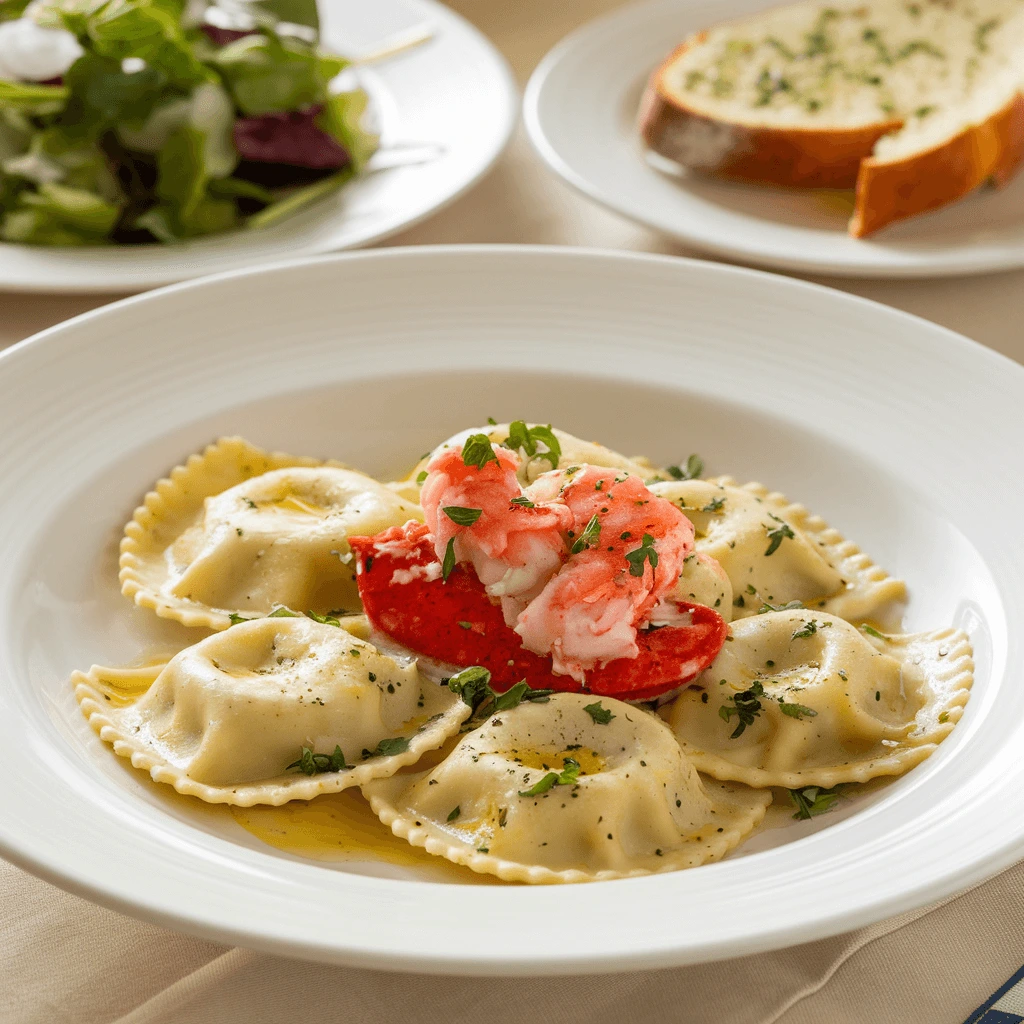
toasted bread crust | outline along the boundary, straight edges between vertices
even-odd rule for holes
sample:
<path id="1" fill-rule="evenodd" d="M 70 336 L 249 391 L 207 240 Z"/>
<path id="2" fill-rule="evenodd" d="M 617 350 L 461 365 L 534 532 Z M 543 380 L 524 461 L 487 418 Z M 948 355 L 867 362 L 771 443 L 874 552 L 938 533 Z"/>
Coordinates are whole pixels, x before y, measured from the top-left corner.
<path id="1" fill-rule="evenodd" d="M 658 154 L 685 167 L 743 181 L 806 188 L 855 188 L 861 163 L 870 156 L 879 138 L 902 127 L 903 121 L 895 119 L 855 128 L 824 127 L 819 129 L 755 127 L 714 119 L 687 107 L 664 85 L 666 72 L 689 48 L 702 44 L 707 33 L 700 33 L 683 42 L 652 74 L 639 109 L 639 130 L 647 146 Z"/>
<path id="2" fill-rule="evenodd" d="M 864 160 L 857 180 L 855 211 L 849 226 L 850 235 L 862 238 L 894 222 L 944 206 L 963 197 L 991 178 L 1000 186 L 1007 183 L 1024 161 L 1024 94 L 1019 93 L 1003 107 L 980 124 L 970 127 L 935 148 L 902 160 L 885 162 L 871 157 Z"/>

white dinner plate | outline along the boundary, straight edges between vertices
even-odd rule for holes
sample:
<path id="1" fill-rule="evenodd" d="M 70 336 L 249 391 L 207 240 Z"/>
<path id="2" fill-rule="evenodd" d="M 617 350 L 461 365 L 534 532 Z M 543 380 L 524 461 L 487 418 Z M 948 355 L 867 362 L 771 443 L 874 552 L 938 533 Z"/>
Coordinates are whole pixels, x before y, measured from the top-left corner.
<path id="1" fill-rule="evenodd" d="M 416 224 L 466 192 L 490 169 L 505 147 L 518 118 L 518 91 L 505 60 L 475 28 L 436 0 L 328 0 L 320 5 L 324 45 L 347 56 L 368 55 L 385 43 L 401 41 L 423 27 L 432 33 L 428 42 L 357 69 L 358 81 L 367 89 L 381 134 L 380 163 L 398 165 L 363 175 L 329 197 L 265 230 L 243 229 L 173 245 L 81 247 L 66 249 L 0 243 L 0 290 L 74 293 L 136 291 L 200 276 L 292 258 L 368 245 Z"/>
<path id="2" fill-rule="evenodd" d="M 649 75 L 684 37 L 697 29 L 770 6 L 772 0 L 656 0 L 623 8 L 590 23 L 564 40 L 543 60 L 528 83 L 523 115 L 532 143 L 549 166 L 579 191 L 621 214 L 707 252 L 769 267 L 860 277 L 915 277 L 973 274 L 1024 266 L 1024 172 L 1002 190 L 986 188 L 947 208 L 896 225 L 866 240 L 852 239 L 845 230 L 852 208 L 852 192 L 786 189 L 731 182 L 696 174 L 672 175 L 649 164 L 636 129 L 636 108 Z"/>
<path id="3" fill-rule="evenodd" d="M 61 886 L 140 917 L 227 942 L 341 963 L 453 973 L 589 972 L 692 963 L 817 939 L 917 907 L 975 883 L 1024 856 L 1024 655 L 1024 559 L 1019 518 L 1024 422 L 1024 368 L 940 327 L 849 295 L 754 271 L 672 258 L 532 247 L 425 247 L 350 254 L 219 276 L 129 299 L 68 321 L 0 355 L 0 853 Z M 489 417 L 545 421 L 665 464 L 699 451 L 712 471 L 763 481 L 810 506 L 910 584 L 909 630 L 962 625 L 974 642 L 978 675 L 965 716 L 935 754 L 904 777 L 843 803 L 844 810 L 801 824 L 787 812 L 725 862 L 674 873 L 586 885 L 526 887 L 459 885 L 426 872 L 380 863 L 316 863 L 278 852 L 241 829 L 226 810 L 176 795 L 111 753 L 82 719 L 67 679 L 74 668 L 121 663 L 190 634 L 121 598 L 116 580 L 118 538 L 136 503 L 159 476 L 218 435 L 236 432 L 265 447 L 342 460 L 390 478 L 455 430 Z"/>

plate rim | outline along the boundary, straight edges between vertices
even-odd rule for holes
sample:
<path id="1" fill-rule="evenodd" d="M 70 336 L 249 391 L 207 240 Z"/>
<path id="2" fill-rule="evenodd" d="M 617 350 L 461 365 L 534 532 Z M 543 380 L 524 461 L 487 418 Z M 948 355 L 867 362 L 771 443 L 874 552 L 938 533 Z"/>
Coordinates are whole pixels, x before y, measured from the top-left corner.
<path id="1" fill-rule="evenodd" d="M 456 24 L 471 37 L 488 57 L 491 71 L 502 94 L 502 103 L 494 107 L 493 123 L 499 127 L 492 150 L 471 175 L 460 186 L 413 216 L 369 234 L 338 249 L 327 243 L 304 243 L 299 255 L 265 260 L 258 263 L 209 271 L 192 271 L 184 268 L 155 270 L 146 276 L 124 282 L 117 279 L 118 269 L 113 268 L 101 279 L 90 281 L 54 282 L 46 278 L 44 270 L 32 281 L 0 281 L 0 294 L 71 295 L 135 294 L 228 273 L 370 247 L 417 226 L 447 208 L 472 190 L 491 172 L 508 148 L 519 122 L 521 103 L 521 89 L 507 58 L 483 32 L 467 18 L 440 0 L 412 0 L 416 5 L 427 9 L 430 16 Z M 25 248 L 46 250 L 50 247 L 21 246 L 0 241 L 0 253 Z M 220 237 L 238 236 L 244 239 L 244 229 L 239 228 Z M 82 247 L 89 250 L 107 252 L 110 247 Z M 244 257 L 244 248 L 238 255 L 224 255 L 227 260 Z M 174 246 L 159 246 L 159 252 L 174 250 Z M 130 247 L 120 247 L 128 256 Z"/>
<path id="2" fill-rule="evenodd" d="M 117 896 L 68 871 L 55 868 L 52 857 L 40 858 L 10 842 L 4 822 L 0 819 L 0 852 L 13 862 L 67 890 L 132 916 L 212 939 L 261 948 L 279 954 L 418 973 L 477 975 L 510 975 L 573 974 L 671 966 L 736 956 L 813 940 L 877 921 L 967 889 L 1014 862 L 1024 847 L 1024 830 L 973 862 L 969 871 L 945 871 L 942 884 L 924 883 L 906 888 L 898 900 L 878 898 L 864 902 L 855 913 L 839 912 L 817 920 L 813 928 L 801 923 L 759 929 L 757 938 L 724 939 L 703 949 L 699 958 L 681 959 L 676 948 L 587 957 L 585 963 L 569 954 L 540 960 L 536 954 L 498 961 L 478 951 L 460 955 L 459 962 L 438 953 L 386 954 L 356 946 L 348 948 L 303 945 L 221 925 L 198 923 L 195 916 L 169 914 Z M 233 270 L 205 278 L 181 282 L 141 295 L 135 295 L 85 313 L 36 334 L 0 353 L 0 382 L 6 361 L 46 343 L 47 337 L 140 303 L 158 302 L 169 293 L 205 289 L 239 277 L 258 277 L 305 266 L 400 259 L 411 255 L 428 259 L 438 255 L 479 255 L 482 250 L 499 254 L 645 263 L 738 278 L 757 278 L 778 288 L 823 293 L 855 306 L 873 307 L 898 320 L 918 321 L 920 327 L 975 355 L 990 358 L 992 371 L 1010 366 L 1024 385 L 1024 366 L 950 329 L 875 301 L 824 286 L 763 271 L 674 256 L 574 247 L 503 245 L 412 246 L 293 259 L 259 267 Z"/>
<path id="3" fill-rule="evenodd" d="M 859 263 L 844 259 L 810 259 L 764 247 L 757 248 L 718 240 L 704 234 L 688 233 L 683 228 L 667 228 L 663 222 L 617 203 L 614 197 L 567 161 L 544 129 L 540 109 L 549 80 L 565 58 L 613 25 L 627 27 L 630 20 L 645 11 L 673 7 L 685 9 L 689 0 L 637 0 L 594 17 L 567 34 L 548 51 L 531 74 L 523 93 L 523 120 L 527 136 L 536 153 L 550 170 L 578 193 L 607 210 L 656 232 L 663 237 L 691 246 L 701 254 L 743 262 L 756 267 L 817 275 L 827 275 L 867 280 L 893 278 L 913 280 L 978 276 L 1024 269 L 1024 226 L 1018 253 L 1008 256 L 995 253 L 970 257 L 966 253 L 957 258 L 958 246 L 945 251 L 945 258 L 935 264 L 918 261 L 887 261 L 879 257 Z M 752 222 L 760 219 L 751 215 L 743 215 Z M 761 0 L 768 7 L 772 6 L 771 0 Z"/>

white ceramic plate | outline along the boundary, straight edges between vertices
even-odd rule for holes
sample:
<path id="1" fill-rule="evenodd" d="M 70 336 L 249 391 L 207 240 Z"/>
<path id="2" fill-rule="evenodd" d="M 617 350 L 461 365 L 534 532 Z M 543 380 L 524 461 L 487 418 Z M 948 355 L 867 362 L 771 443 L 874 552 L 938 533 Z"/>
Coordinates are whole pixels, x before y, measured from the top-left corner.
<path id="1" fill-rule="evenodd" d="M 220 940 L 342 963 L 456 973 L 586 972 L 696 962 L 816 939 L 921 905 L 978 881 L 1024 854 L 1024 658 L 1018 624 L 1024 621 L 1024 560 L 1019 521 L 1024 368 L 937 326 L 848 295 L 757 272 L 692 261 L 551 248 L 427 247 L 352 254 L 212 278 L 129 299 L 70 321 L 0 355 L 0 852 L 57 884 L 133 914 Z M 971 632 L 977 655 L 976 685 L 964 718 L 936 754 L 905 777 L 813 823 L 795 823 L 748 843 L 741 858 L 674 874 L 580 886 L 488 888 L 441 883 L 387 864 L 311 864 L 262 845 L 226 814 L 157 786 L 98 741 L 81 716 L 66 679 L 73 668 L 125 662 L 155 644 L 189 635 L 124 601 L 116 584 L 117 541 L 133 508 L 158 475 L 221 433 L 239 432 L 260 445 L 348 461 L 380 474 L 396 474 L 439 439 L 488 417 L 538 419 L 665 462 L 701 451 L 711 471 L 762 480 L 805 502 L 911 584 L 908 629 L 961 625 Z M 556 921 L 572 941 L 538 943 Z"/>
<path id="2" fill-rule="evenodd" d="M 436 0 L 328 0 L 320 5 L 324 44 L 345 55 L 367 54 L 423 25 L 434 32 L 429 42 L 357 71 L 361 83 L 370 94 L 382 133 L 381 158 L 424 157 L 428 159 L 366 174 L 333 195 L 271 228 L 258 231 L 241 230 L 175 245 L 60 249 L 0 243 L 0 291 L 79 292 L 137 291 L 208 274 L 309 255 L 364 246 L 412 226 L 463 194 L 488 171 L 506 146 L 518 116 L 518 90 L 503 58 L 475 28 Z"/>
<path id="3" fill-rule="evenodd" d="M 790 190 L 727 182 L 700 175 L 672 176 L 648 163 L 635 126 L 637 107 L 649 74 L 686 35 L 705 26 L 767 7 L 772 0 L 657 0 L 630 6 L 592 22 L 560 43 L 540 64 L 527 87 L 523 114 L 532 143 L 549 166 L 583 194 L 628 217 L 708 252 L 766 266 L 851 276 L 914 277 L 979 273 L 1024 266 L 1024 173 L 1001 191 L 986 188 L 947 208 L 897 225 L 865 241 L 848 237 L 845 224 L 852 210 L 852 193 Z"/>

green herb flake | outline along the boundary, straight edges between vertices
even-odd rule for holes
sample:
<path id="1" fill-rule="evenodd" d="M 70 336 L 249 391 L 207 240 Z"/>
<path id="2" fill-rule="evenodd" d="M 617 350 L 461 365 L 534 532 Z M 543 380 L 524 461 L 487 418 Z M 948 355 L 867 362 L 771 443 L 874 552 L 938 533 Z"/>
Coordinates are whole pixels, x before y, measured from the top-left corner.
<path id="1" fill-rule="evenodd" d="M 339 619 L 330 614 L 320 615 L 311 610 L 307 610 L 306 616 L 315 622 L 336 627 L 340 627 L 341 624 Z"/>
<path id="2" fill-rule="evenodd" d="M 510 504 L 516 506 L 526 508 L 535 508 L 535 503 L 525 496 L 519 496 L 510 500 Z"/>
<path id="3" fill-rule="evenodd" d="M 653 537 L 649 534 L 644 533 L 640 547 L 632 551 L 626 553 L 625 557 L 630 567 L 630 574 L 637 577 L 642 577 L 645 572 L 645 563 L 649 561 L 653 571 L 657 567 L 659 559 L 655 549 Z"/>
<path id="4" fill-rule="evenodd" d="M 808 820 L 815 816 L 825 813 L 833 809 L 841 794 L 842 784 L 829 789 L 816 786 L 811 786 L 789 790 L 789 797 L 796 811 L 792 818 L 799 820 Z"/>
<path id="5" fill-rule="evenodd" d="M 459 818 L 461 812 L 461 808 L 457 804 L 447 816 L 446 820 L 449 822 L 452 822 Z"/>
<path id="6" fill-rule="evenodd" d="M 784 539 L 795 539 L 795 535 L 791 527 L 780 518 L 769 512 L 770 517 L 776 521 L 779 525 L 773 528 L 766 528 L 766 532 L 770 543 L 765 553 L 766 557 L 775 553 L 778 549 Z"/>
<path id="7" fill-rule="evenodd" d="M 279 605 L 272 610 L 267 617 L 275 618 L 282 617 L 303 617 L 298 613 L 283 605 Z"/>
<path id="8" fill-rule="evenodd" d="M 803 627 L 793 632 L 792 639 L 809 638 L 818 632 L 818 624 L 815 619 L 805 621 Z"/>
<path id="9" fill-rule="evenodd" d="M 762 710 L 761 698 L 766 696 L 762 683 L 755 681 L 750 688 L 732 696 L 719 709 L 719 715 L 726 723 L 730 723 L 733 716 L 738 716 L 738 723 L 730 738 L 734 739 L 739 737 L 745 730 L 747 726 L 752 725 Z M 728 702 L 732 703 L 730 707 Z"/>
<path id="10" fill-rule="evenodd" d="M 706 504 L 700 511 L 706 513 L 718 513 L 724 506 L 726 501 L 726 497 L 716 497 Z"/>
<path id="11" fill-rule="evenodd" d="M 490 462 L 498 463 L 499 461 L 494 451 L 490 439 L 483 433 L 472 435 L 466 439 L 463 445 L 462 455 L 464 464 L 468 466 L 472 465 L 479 469 L 481 469 Z"/>
<path id="12" fill-rule="evenodd" d="M 230 613 L 229 619 L 232 626 L 249 621 L 253 621 L 253 617 L 242 616 L 242 615 L 235 613 Z"/>
<path id="13" fill-rule="evenodd" d="M 494 694 L 489 685 L 492 674 L 485 668 L 481 666 L 470 666 L 447 679 L 447 686 L 451 692 L 460 696 L 463 702 L 475 710 L 485 698 Z"/>
<path id="14" fill-rule="evenodd" d="M 572 545 L 571 550 L 571 554 L 577 554 L 588 548 L 596 545 L 599 540 L 601 529 L 597 514 L 595 513 L 591 518 L 582 532 Z"/>
<path id="15" fill-rule="evenodd" d="M 448 540 L 442 564 L 442 575 L 444 582 L 448 579 L 455 567 L 456 563 L 456 559 L 454 549 L 454 544 L 455 538 L 453 537 Z"/>
<path id="16" fill-rule="evenodd" d="M 887 638 L 884 634 L 872 626 L 867 624 L 862 624 L 860 628 L 863 632 L 878 639 L 886 640 Z"/>
<path id="17" fill-rule="evenodd" d="M 457 506 L 446 506 L 441 509 L 447 517 L 457 525 L 467 527 L 474 525 L 479 519 L 482 513 L 482 509 Z"/>
<path id="18" fill-rule="evenodd" d="M 817 717 L 817 711 L 798 703 L 792 702 L 786 702 L 781 696 L 778 700 L 780 711 L 786 716 L 800 720 L 804 718 Z"/>
<path id="19" fill-rule="evenodd" d="M 421 486 L 426 480 L 429 474 L 426 470 L 419 472 L 416 478 L 416 483 Z"/>
<path id="20" fill-rule="evenodd" d="M 617 716 L 608 709 L 604 708 L 601 702 L 597 702 L 584 706 L 583 710 L 589 714 L 593 721 L 597 724 L 605 725 L 609 724 L 612 719 Z"/>
<path id="21" fill-rule="evenodd" d="M 543 776 L 535 785 L 528 790 L 519 792 L 519 797 L 533 797 L 541 795 L 551 790 L 557 785 L 576 785 L 581 768 L 579 763 L 571 758 L 564 758 L 563 763 L 563 769 L 560 773 L 552 771 Z"/>
<path id="22" fill-rule="evenodd" d="M 530 428 L 523 420 L 517 420 L 510 423 L 509 435 L 502 446 L 513 451 L 523 451 L 527 457 L 547 460 L 553 469 L 557 469 L 561 456 L 561 446 L 550 425 L 537 425 Z M 538 442 L 545 447 L 543 451 L 538 448 Z"/>
<path id="23" fill-rule="evenodd" d="M 400 736 L 392 738 L 383 739 L 378 743 L 376 748 L 372 752 L 364 751 L 363 754 L 364 758 L 380 756 L 391 756 L 403 753 L 407 751 L 409 746 L 409 738 Z"/>
<path id="24" fill-rule="evenodd" d="M 666 470 L 670 477 L 676 480 L 688 480 L 700 478 L 704 471 L 705 466 L 702 459 L 698 454 L 694 453 L 688 457 L 685 467 L 675 465 L 666 467 Z"/>
<path id="25" fill-rule="evenodd" d="M 328 755 L 315 753 L 310 747 L 302 746 L 299 759 L 286 766 L 286 771 L 295 768 L 307 775 L 311 776 L 322 773 L 335 773 L 353 766 L 347 764 L 340 746 L 336 746 L 334 752 Z"/>

